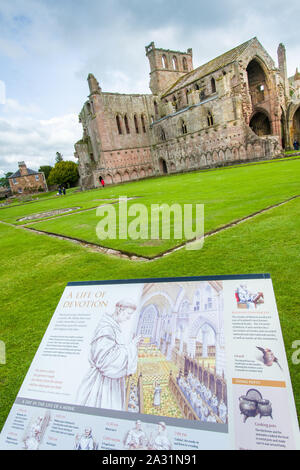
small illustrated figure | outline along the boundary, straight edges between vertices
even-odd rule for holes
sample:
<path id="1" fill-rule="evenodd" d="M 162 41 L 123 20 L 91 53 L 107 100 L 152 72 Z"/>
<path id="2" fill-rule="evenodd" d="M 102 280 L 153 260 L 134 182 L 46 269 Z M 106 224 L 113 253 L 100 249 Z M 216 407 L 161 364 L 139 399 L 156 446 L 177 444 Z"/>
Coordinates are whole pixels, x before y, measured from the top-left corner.
<path id="1" fill-rule="evenodd" d="M 43 417 L 39 416 L 33 423 L 31 427 L 30 428 L 29 434 L 24 441 L 25 449 L 28 450 L 37 450 L 39 447 L 41 436 L 42 427 Z"/>
<path id="2" fill-rule="evenodd" d="M 224 402 L 222 398 L 219 404 L 218 411 L 219 409 L 219 416 L 224 423 L 227 421 L 227 408 L 225 403 Z"/>
<path id="3" fill-rule="evenodd" d="M 133 385 L 132 384 L 129 397 L 128 406 L 128 411 L 133 412 L 139 412 L 139 408 L 138 404 L 139 400 L 138 401 L 137 391 L 135 390 Z"/>
<path id="4" fill-rule="evenodd" d="M 135 421 L 135 427 L 130 430 L 125 438 L 124 444 L 125 448 L 130 450 L 141 449 L 145 448 L 147 445 L 148 441 L 147 437 L 145 433 L 142 429 L 142 424 L 140 420 Z"/>
<path id="5" fill-rule="evenodd" d="M 202 420 L 203 408 L 203 404 L 202 400 L 199 393 L 198 395 L 197 393 L 197 397 L 195 403 L 195 411 L 199 419 Z"/>
<path id="6" fill-rule="evenodd" d="M 156 407 L 160 407 L 161 405 L 161 394 L 162 390 L 159 382 L 156 382 L 155 385 L 153 401 L 153 405 Z"/>
<path id="7" fill-rule="evenodd" d="M 210 411 L 207 417 L 207 420 L 205 421 L 210 422 L 217 422 L 217 420 L 214 414 L 213 415 L 213 411 Z"/>
<path id="8" fill-rule="evenodd" d="M 238 307 L 244 306 L 244 307 L 248 309 L 252 310 L 256 309 L 258 304 L 264 303 L 264 296 L 262 292 L 251 293 L 245 284 L 241 284 L 236 290 L 235 295 Z"/>
<path id="9" fill-rule="evenodd" d="M 166 432 L 166 426 L 164 422 L 159 422 L 158 425 L 158 430 L 157 434 L 154 438 L 154 439 L 149 448 L 152 450 L 170 450 L 172 447 Z"/>
<path id="10" fill-rule="evenodd" d="M 50 420 L 50 413 L 46 412 L 44 416 L 38 416 L 29 423 L 26 433 L 23 439 L 24 447 L 25 450 L 38 450 L 43 438 L 46 429 L 49 424 Z"/>
<path id="11" fill-rule="evenodd" d="M 75 450 L 95 450 L 98 448 L 98 444 L 96 442 L 92 434 L 92 430 L 90 427 L 86 428 L 84 434 L 80 435 L 82 436 L 76 435 L 75 442 Z"/>

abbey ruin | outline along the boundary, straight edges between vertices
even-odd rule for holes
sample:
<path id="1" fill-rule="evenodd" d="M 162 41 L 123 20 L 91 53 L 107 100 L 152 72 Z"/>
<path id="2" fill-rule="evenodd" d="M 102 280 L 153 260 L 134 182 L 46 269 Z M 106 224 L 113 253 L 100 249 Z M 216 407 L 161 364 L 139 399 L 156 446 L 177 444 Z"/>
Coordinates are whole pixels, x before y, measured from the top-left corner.
<path id="1" fill-rule="evenodd" d="M 278 46 L 278 66 L 255 37 L 194 70 L 192 49 L 182 52 L 157 48 L 153 42 L 145 48 L 150 66 L 150 94 L 127 94 L 103 92 L 96 78 L 90 73 L 88 80 L 90 94 L 80 113 L 79 118 L 83 128 L 83 137 L 75 146 L 75 155 L 78 159 L 81 186 L 85 189 L 100 186 L 99 177 L 103 178 L 106 184 L 117 183 L 165 174 L 210 168 L 242 161 L 271 158 L 281 153 L 283 149 L 291 148 L 294 140 L 300 141 L 300 75 L 297 70 L 293 77 L 288 79 L 284 44 Z"/>

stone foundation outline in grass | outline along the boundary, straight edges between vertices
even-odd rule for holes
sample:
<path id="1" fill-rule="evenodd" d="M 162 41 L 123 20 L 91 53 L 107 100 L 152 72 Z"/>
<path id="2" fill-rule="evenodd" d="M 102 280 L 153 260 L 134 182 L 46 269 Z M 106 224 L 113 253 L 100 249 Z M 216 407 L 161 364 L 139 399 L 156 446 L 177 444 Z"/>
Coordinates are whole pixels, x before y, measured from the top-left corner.
<path id="1" fill-rule="evenodd" d="M 48 212 L 37 213 L 18 219 L 18 222 L 28 221 L 35 220 L 37 219 L 50 217 L 67 213 L 77 210 L 78 210 L 82 207 L 70 207 L 72 208 L 59 209 L 47 211 Z"/>

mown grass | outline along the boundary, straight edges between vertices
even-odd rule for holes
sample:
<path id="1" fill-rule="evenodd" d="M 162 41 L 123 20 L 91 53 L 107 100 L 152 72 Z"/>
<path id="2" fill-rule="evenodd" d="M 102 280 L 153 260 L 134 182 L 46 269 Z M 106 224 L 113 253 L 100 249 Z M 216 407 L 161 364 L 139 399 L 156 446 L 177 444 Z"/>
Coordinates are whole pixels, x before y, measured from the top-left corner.
<path id="1" fill-rule="evenodd" d="M 263 173 L 265 165 L 268 169 L 264 172 L 269 173 L 269 169 L 274 166 L 274 172 L 279 174 L 283 171 L 283 177 L 288 176 L 286 170 L 281 170 L 281 165 L 288 166 L 287 172 L 291 173 L 299 171 L 300 157 L 286 157 L 281 159 L 253 162 L 209 170 L 205 170 L 184 174 L 169 175 L 166 177 L 158 177 L 140 181 L 116 185 L 106 186 L 104 190 L 103 188 L 81 192 L 75 192 L 76 188 L 67 189 L 67 196 L 57 196 L 55 192 L 38 194 L 38 200 L 25 202 L 18 201 L 10 206 L 4 207 L 0 207 L 0 220 L 10 223 L 18 224 L 18 219 L 22 217 L 46 211 L 69 207 L 80 206 L 81 210 L 98 206 L 99 200 L 105 198 L 109 199 L 125 195 L 129 197 L 137 196 L 155 198 L 159 201 L 164 201 L 164 199 L 169 199 L 168 194 L 172 197 L 174 202 L 177 202 L 178 196 L 182 196 L 182 192 L 187 190 L 190 194 L 189 199 L 197 200 L 199 185 L 204 181 L 211 185 L 213 190 L 214 182 L 218 180 L 220 174 L 222 179 L 226 180 L 233 170 L 238 179 L 241 171 L 243 176 L 250 168 L 256 168 L 258 173 L 262 170 Z M 290 167 L 290 163 L 295 163 L 295 167 Z M 224 185 L 224 191 L 228 187 Z M 222 193 L 217 197 L 223 197 Z M 240 186 L 242 190 L 242 185 L 240 180 Z"/>
<path id="2" fill-rule="evenodd" d="M 109 197 L 127 196 L 128 198 L 136 196 L 141 199 L 128 201 L 128 208 L 137 203 L 142 203 L 146 208 L 146 212 L 141 218 L 141 222 L 150 221 L 151 205 L 164 203 L 170 206 L 175 203 L 182 207 L 186 204 L 204 204 L 205 218 L 204 232 L 213 230 L 241 218 L 283 201 L 300 193 L 299 179 L 300 171 L 300 159 L 273 161 L 263 164 L 239 166 L 232 168 L 225 168 L 212 171 L 191 173 L 141 181 L 98 190 L 99 195 Z M 182 229 L 182 237 L 174 238 L 174 218 L 171 216 L 171 224 L 170 239 L 150 240 L 150 223 L 148 223 L 148 237 L 135 240 L 129 237 L 125 240 L 119 238 L 118 231 L 116 238 L 100 239 L 96 230 L 97 224 L 101 221 L 95 210 L 79 213 L 42 222 L 33 223 L 30 227 L 40 230 L 76 238 L 97 244 L 134 254 L 151 257 L 162 253 L 178 245 L 189 238 Z M 117 230 L 119 225 L 119 215 L 118 206 L 114 206 L 115 214 L 110 217 L 110 221 L 116 216 Z M 95 198 L 95 191 L 83 193 L 85 198 L 90 197 Z M 132 220 L 136 217 L 128 217 L 128 225 Z M 160 218 L 160 236 L 162 227 L 162 218 Z M 195 229 L 195 206 L 193 221 Z M 12 217 L 6 214 L 7 218 Z M 89 203 L 85 202 L 80 205 Z"/>
<path id="3" fill-rule="evenodd" d="M 18 228 L 0 224 L 1 264 L 0 280 L 2 288 L 0 295 L 1 308 L 0 323 L 0 339 L 5 342 L 7 350 L 7 363 L 0 366 L 0 428 L 2 427 L 65 286 L 70 281 L 80 281 L 178 276 L 242 274 L 269 272 L 272 277 L 289 365 L 298 414 L 300 416 L 300 366 L 291 362 L 293 340 L 300 339 L 300 281 L 299 277 L 300 267 L 299 245 L 300 241 L 300 200 L 296 199 L 239 225 L 206 239 L 203 249 L 198 251 L 189 251 L 182 249 L 158 260 L 147 262 L 135 262 L 99 254 L 65 241 L 43 236 Z"/>
<path id="4" fill-rule="evenodd" d="M 95 208 L 100 204 L 99 199 L 105 199 L 110 197 L 106 194 L 100 193 L 100 190 L 93 190 L 84 192 L 72 193 L 62 196 L 55 196 L 36 201 L 31 201 L 6 207 L 0 207 L 0 220 L 9 223 L 20 225 L 25 224 L 18 219 L 34 214 L 37 214 L 49 211 L 66 208 L 79 207 L 72 212 L 75 212 L 95 207 Z"/>

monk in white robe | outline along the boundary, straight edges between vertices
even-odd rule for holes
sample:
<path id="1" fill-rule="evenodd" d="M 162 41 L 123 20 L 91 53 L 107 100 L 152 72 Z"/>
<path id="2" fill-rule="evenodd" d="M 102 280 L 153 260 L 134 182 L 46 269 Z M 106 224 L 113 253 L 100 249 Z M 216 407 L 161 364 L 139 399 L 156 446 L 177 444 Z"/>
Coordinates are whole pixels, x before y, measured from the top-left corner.
<path id="1" fill-rule="evenodd" d="M 104 314 L 96 330 L 91 345 L 89 360 L 90 368 L 83 380 L 79 388 L 77 395 L 77 402 L 81 405 L 100 408 L 119 410 L 126 410 L 125 396 L 126 394 L 125 385 L 126 377 L 136 372 L 137 366 L 138 354 L 137 347 L 142 338 L 138 337 L 134 337 L 129 344 L 124 344 L 120 324 L 128 320 L 136 308 L 136 306 L 127 301 L 121 301 L 116 304 L 116 309 L 113 315 Z"/>

